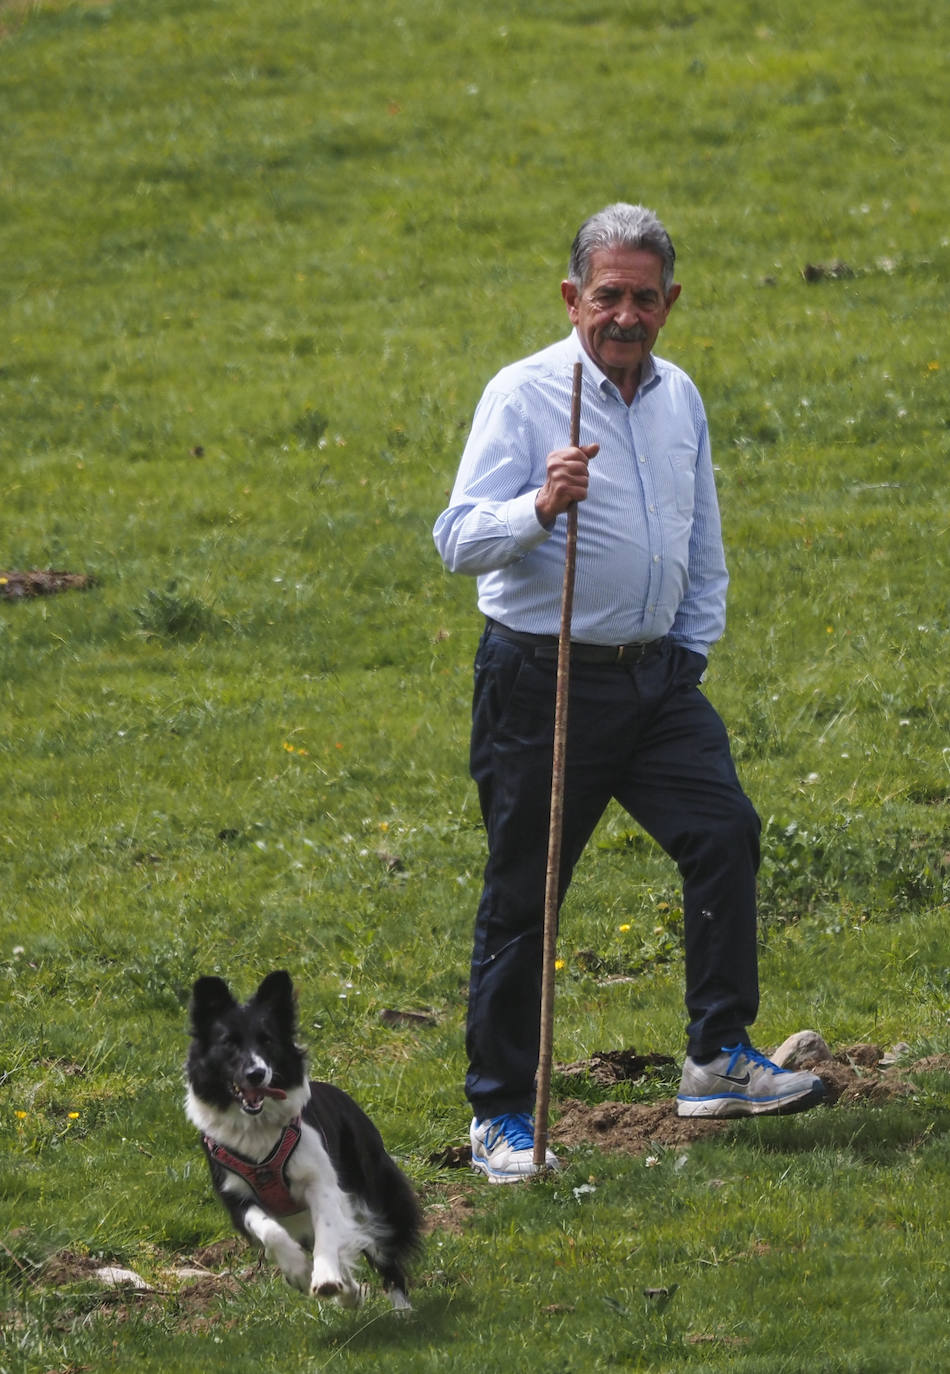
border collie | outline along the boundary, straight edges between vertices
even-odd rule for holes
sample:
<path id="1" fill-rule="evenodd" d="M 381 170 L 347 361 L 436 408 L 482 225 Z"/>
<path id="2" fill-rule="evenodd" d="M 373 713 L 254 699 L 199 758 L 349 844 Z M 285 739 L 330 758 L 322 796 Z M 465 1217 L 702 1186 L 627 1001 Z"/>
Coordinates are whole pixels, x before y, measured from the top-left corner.
<path id="1" fill-rule="evenodd" d="M 266 976 L 249 1002 L 239 1004 L 221 977 L 201 976 L 194 984 L 190 1007 L 192 1038 L 186 1064 L 186 1115 L 201 1133 L 214 1187 L 238 1230 L 276 1262 L 289 1283 L 300 1290 L 350 1307 L 360 1304 L 367 1290 L 353 1275 L 362 1254 L 380 1274 L 394 1308 L 408 1310 L 406 1265 L 419 1245 L 420 1212 L 412 1186 L 387 1153 L 378 1130 L 350 1096 L 332 1084 L 307 1081 L 305 1053 L 296 1043 L 295 993 L 289 974 L 279 970 Z"/>

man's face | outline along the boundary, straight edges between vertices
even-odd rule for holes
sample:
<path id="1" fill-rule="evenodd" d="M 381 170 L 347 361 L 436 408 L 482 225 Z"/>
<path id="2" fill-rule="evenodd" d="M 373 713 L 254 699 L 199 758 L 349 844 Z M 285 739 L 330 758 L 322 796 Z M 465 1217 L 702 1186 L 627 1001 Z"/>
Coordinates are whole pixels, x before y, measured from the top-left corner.
<path id="1" fill-rule="evenodd" d="M 661 259 L 651 251 L 616 247 L 592 252 L 588 279 L 581 291 L 570 281 L 563 282 L 561 289 L 569 316 L 579 335 L 586 352 L 608 377 L 624 390 L 624 384 L 638 381 L 642 363 L 652 348 L 681 289 L 676 283 L 667 296 L 663 292 Z"/>

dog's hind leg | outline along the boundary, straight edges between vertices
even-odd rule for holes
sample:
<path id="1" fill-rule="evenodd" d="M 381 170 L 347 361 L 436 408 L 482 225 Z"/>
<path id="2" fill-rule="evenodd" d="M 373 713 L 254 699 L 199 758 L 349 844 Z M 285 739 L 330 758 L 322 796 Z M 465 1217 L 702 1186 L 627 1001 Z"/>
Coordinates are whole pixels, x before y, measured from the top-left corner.
<path id="1" fill-rule="evenodd" d="M 400 1260 L 385 1246 L 377 1245 L 363 1252 L 366 1258 L 380 1274 L 388 1297 L 395 1311 L 405 1314 L 412 1310 L 412 1305 L 407 1296 L 408 1284 L 406 1273 Z"/>
<path id="2" fill-rule="evenodd" d="M 399 1287 L 392 1287 L 387 1289 L 387 1295 L 391 1303 L 394 1310 L 401 1315 L 408 1315 L 412 1310 L 412 1305 L 407 1296 L 405 1290 Z"/>

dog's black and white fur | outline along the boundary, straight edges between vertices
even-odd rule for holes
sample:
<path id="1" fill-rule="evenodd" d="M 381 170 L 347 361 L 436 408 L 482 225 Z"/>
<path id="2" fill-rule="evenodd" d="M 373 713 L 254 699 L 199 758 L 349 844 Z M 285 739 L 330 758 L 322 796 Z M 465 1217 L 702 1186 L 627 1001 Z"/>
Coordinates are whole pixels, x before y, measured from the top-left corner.
<path id="1" fill-rule="evenodd" d="M 381 1274 L 394 1308 L 408 1309 L 406 1267 L 419 1243 L 420 1213 L 412 1186 L 387 1153 L 377 1128 L 349 1095 L 331 1084 L 307 1081 L 305 1054 L 297 1044 L 295 995 L 290 975 L 280 970 L 267 975 L 250 1001 L 239 1005 L 223 979 L 209 975 L 195 981 L 191 1002 L 191 1044 L 186 1062 L 187 1115 L 201 1133 L 215 1188 L 238 1230 L 263 1249 L 295 1288 L 351 1307 L 359 1304 L 365 1292 L 354 1275 L 361 1255 Z"/>

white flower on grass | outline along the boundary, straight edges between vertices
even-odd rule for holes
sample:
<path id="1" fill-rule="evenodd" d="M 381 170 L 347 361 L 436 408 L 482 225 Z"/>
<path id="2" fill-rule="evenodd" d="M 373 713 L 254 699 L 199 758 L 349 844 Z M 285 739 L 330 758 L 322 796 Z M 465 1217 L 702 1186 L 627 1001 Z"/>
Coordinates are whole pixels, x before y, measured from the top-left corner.
<path id="1" fill-rule="evenodd" d="M 659 1163 L 659 1156 L 651 1155 L 645 1158 L 645 1167 L 649 1168 L 657 1166 Z"/>

